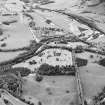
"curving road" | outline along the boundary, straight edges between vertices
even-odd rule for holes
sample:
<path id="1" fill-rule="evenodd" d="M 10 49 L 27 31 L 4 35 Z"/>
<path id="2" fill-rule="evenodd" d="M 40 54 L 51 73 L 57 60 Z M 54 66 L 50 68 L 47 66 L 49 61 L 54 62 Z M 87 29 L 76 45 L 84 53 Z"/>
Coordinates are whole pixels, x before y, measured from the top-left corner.
<path id="1" fill-rule="evenodd" d="M 16 98 L 9 93 L 5 90 L 4 89 L 0 89 L 1 99 L 0 103 L 1 101 L 3 104 L 0 105 L 7 105 L 3 103 L 5 102 L 2 101 L 5 99 L 9 101 L 12 105 L 29 105 L 25 103 Z"/>

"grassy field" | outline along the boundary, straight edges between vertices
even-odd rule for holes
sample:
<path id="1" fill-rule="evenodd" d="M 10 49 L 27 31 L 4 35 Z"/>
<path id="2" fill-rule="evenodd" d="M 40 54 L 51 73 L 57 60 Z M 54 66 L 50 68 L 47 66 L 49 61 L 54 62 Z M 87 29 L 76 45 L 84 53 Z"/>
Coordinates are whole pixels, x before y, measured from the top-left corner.
<path id="1" fill-rule="evenodd" d="M 100 93 L 105 85 L 105 67 L 103 67 L 97 64 L 93 63 L 89 63 L 88 65 L 80 68 L 80 72 L 81 78 L 83 84 L 84 94 L 87 100 L 91 99 L 92 100 L 95 95 L 96 97 L 98 93 Z"/>
<path id="2" fill-rule="evenodd" d="M 82 52 L 84 53 L 79 53 L 75 55 L 80 58 L 87 59 L 89 63 L 90 62 L 96 62 L 100 60 L 100 59 L 105 57 L 105 56 L 93 53 L 87 52 Z M 92 56 L 92 57 L 91 58 L 91 56 Z"/>
<path id="3" fill-rule="evenodd" d="M 20 56 L 18 55 L 24 53 L 24 51 L 20 51 L 18 52 L 11 52 L 7 53 L 9 52 L 5 53 L 7 52 L 3 53 L 5 52 L 0 52 L 0 62 L 9 61 L 9 60 L 14 58 L 18 56 Z"/>
<path id="4" fill-rule="evenodd" d="M 31 97 L 32 100 L 33 97 L 36 98 L 37 101 L 35 102 L 40 101 L 42 101 L 40 102 L 44 105 L 71 105 L 70 103 L 73 102 L 75 103 L 76 99 L 76 93 L 75 78 L 71 76 L 44 76 L 44 79 L 39 83 L 35 81 L 35 76 L 29 76 L 31 77 L 26 77 L 25 79 L 24 88 L 24 92 L 23 97 L 29 99 L 28 97 Z"/>

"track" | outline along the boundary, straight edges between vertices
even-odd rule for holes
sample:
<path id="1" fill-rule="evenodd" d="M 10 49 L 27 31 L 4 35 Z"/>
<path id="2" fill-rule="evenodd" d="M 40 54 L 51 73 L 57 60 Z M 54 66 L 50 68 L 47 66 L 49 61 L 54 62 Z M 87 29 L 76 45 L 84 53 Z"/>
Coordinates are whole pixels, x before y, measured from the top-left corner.
<path id="1" fill-rule="evenodd" d="M 85 103 L 85 101 L 84 97 L 82 84 L 80 75 L 79 68 L 76 63 L 76 59 L 75 50 L 72 50 L 72 58 L 73 64 L 75 67 L 76 72 L 75 76 L 77 89 L 77 94 L 78 98 L 77 101 L 78 105 L 85 105 L 84 101 Z"/>

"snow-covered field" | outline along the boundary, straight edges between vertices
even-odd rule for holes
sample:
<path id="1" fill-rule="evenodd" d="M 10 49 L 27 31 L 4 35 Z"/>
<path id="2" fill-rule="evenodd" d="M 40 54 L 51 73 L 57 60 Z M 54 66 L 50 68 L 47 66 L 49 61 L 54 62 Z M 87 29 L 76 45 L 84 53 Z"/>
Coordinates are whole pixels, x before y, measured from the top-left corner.
<path id="1" fill-rule="evenodd" d="M 33 57 L 25 62 L 14 65 L 13 67 L 26 67 L 32 70 L 33 71 L 39 67 L 40 67 L 40 65 L 44 64 L 44 63 L 55 66 L 57 65 L 61 66 L 72 65 L 72 59 L 71 52 L 65 50 L 57 49 L 49 49 L 51 50 L 46 50 L 41 53 L 37 56 Z M 34 61 L 36 62 L 36 64 L 32 64 L 28 63 L 31 62 Z"/>

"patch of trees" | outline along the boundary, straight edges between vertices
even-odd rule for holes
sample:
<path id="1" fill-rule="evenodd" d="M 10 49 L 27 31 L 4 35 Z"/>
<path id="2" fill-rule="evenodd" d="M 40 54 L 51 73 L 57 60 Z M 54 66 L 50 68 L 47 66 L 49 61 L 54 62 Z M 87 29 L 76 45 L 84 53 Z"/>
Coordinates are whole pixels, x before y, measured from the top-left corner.
<path id="1" fill-rule="evenodd" d="M 0 27 L 0 35 L 3 35 L 3 31 Z"/>
<path id="2" fill-rule="evenodd" d="M 30 65 L 34 65 L 38 63 L 34 60 L 30 61 L 29 62 Z"/>
<path id="3" fill-rule="evenodd" d="M 51 3 L 56 3 L 53 1 L 49 1 L 47 2 L 42 2 L 41 5 L 45 5 Z"/>
<path id="4" fill-rule="evenodd" d="M 10 24 L 18 22 L 16 21 L 18 20 L 13 20 L 11 21 L 3 21 L 2 24 L 6 25 L 10 25 Z"/>
<path id="5" fill-rule="evenodd" d="M 104 55 L 105 55 L 105 51 L 99 51 L 87 48 L 83 50 L 85 50 L 85 51 L 97 54 Z"/>
<path id="6" fill-rule="evenodd" d="M 48 76 L 53 75 L 75 75 L 75 67 L 70 65 L 65 66 L 61 66 L 61 68 L 59 65 L 53 66 L 45 63 L 43 64 L 39 67 L 38 73 L 41 75 L 50 75 Z"/>
<path id="7" fill-rule="evenodd" d="M 29 3 L 31 1 L 29 0 L 19 0 L 22 1 L 25 3 Z"/>
<path id="8" fill-rule="evenodd" d="M 5 74 L 6 73 L 10 72 L 16 74 L 19 72 L 22 77 L 27 76 L 31 73 L 31 70 L 25 67 L 15 67 L 17 68 L 13 68 L 5 70 Z"/>
<path id="9" fill-rule="evenodd" d="M 83 51 L 83 47 L 80 45 L 76 47 L 75 50 L 76 53 L 82 53 Z"/>
<path id="10" fill-rule="evenodd" d="M 62 32 L 65 30 L 58 28 L 46 27 L 35 27 L 32 29 L 37 30 L 45 31 L 49 31 L 56 32 L 54 31 Z M 46 23 L 49 24 L 50 24 L 50 20 L 46 20 Z"/>
<path id="11" fill-rule="evenodd" d="M 100 103 L 99 105 L 105 105 L 105 100 L 104 102 L 105 94 L 105 87 L 104 87 L 101 92 L 96 95 L 98 96 L 94 96 L 93 99 L 95 103 L 95 104 Z"/>
<path id="12" fill-rule="evenodd" d="M 98 32 L 97 34 L 93 34 L 92 38 L 93 37 L 95 39 L 97 39 L 100 35 Z"/>
<path id="13" fill-rule="evenodd" d="M 98 62 L 98 63 L 103 66 L 105 66 L 105 58 L 101 60 Z"/>
<path id="14" fill-rule="evenodd" d="M 19 14 L 15 13 L 3 13 L 2 16 L 17 16 Z"/>
<path id="15" fill-rule="evenodd" d="M 35 27 L 35 22 L 33 21 L 32 20 L 29 24 L 29 25 L 31 28 Z"/>
<path id="16" fill-rule="evenodd" d="M 19 97 L 20 100 L 25 103 L 29 105 L 35 105 L 33 102 L 24 98 L 21 98 Z"/>
<path id="17" fill-rule="evenodd" d="M 38 4 L 45 5 L 51 3 L 56 3 L 54 1 L 48 0 L 34 0 L 35 3 L 40 3 Z"/>
<path id="18" fill-rule="evenodd" d="M 28 47 L 21 47 L 23 48 L 19 48 L 15 49 L 17 48 L 11 49 L 0 49 L 0 52 L 13 52 L 22 51 L 26 50 L 27 51 L 31 49 Z M 1 46 L 2 48 L 2 43 Z"/>
<path id="19" fill-rule="evenodd" d="M 85 66 L 87 65 L 88 61 L 87 59 L 76 58 L 76 62 L 78 67 Z"/>
<path id="20" fill-rule="evenodd" d="M 69 43 L 65 40 L 61 40 L 60 43 L 63 44 L 67 44 Z"/>
<path id="21" fill-rule="evenodd" d="M 4 75 L 1 75 L 0 78 L 0 88 L 7 90 L 8 92 L 15 96 L 20 96 L 22 88 L 21 90 L 21 87 L 22 85 L 20 81 L 20 77 L 19 79 L 15 74 L 11 73 L 6 73 L 8 74 L 4 73 Z M 18 79 L 17 80 L 17 78 L 18 78 Z"/>

